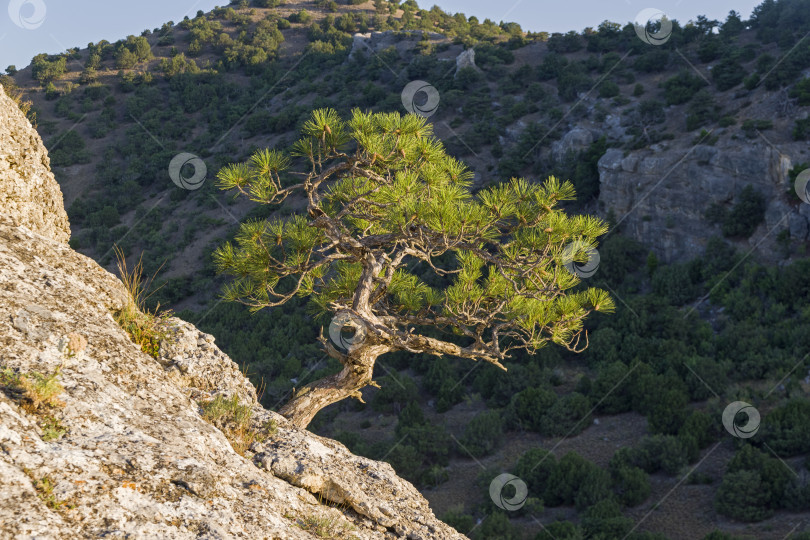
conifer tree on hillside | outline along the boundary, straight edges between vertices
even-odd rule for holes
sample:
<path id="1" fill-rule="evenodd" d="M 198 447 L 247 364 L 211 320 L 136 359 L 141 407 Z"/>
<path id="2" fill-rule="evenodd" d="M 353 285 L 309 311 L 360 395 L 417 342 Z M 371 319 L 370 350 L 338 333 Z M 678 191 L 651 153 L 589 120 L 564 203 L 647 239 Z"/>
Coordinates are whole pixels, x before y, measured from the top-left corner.
<path id="1" fill-rule="evenodd" d="M 550 342 L 577 352 L 587 347 L 587 334 L 582 342 L 583 320 L 593 311 L 611 312 L 615 306 L 607 292 L 594 288 L 571 291 L 581 280 L 567 269 L 576 262 L 586 262 L 598 236 L 607 233 L 607 224 L 592 216 L 568 216 L 556 206 L 575 197 L 572 184 L 550 177 L 543 185 L 517 179 L 471 194 L 471 172 L 459 161 L 447 155 L 423 116 L 354 112 L 347 122 L 331 109 L 313 111 L 290 155 L 305 162 L 305 171 L 290 172 L 291 158 L 277 150 L 258 150 L 247 163 L 229 164 L 218 173 L 219 186 L 262 204 L 278 204 L 297 191 L 307 198 L 307 213 L 284 219 L 244 221 L 233 243 L 223 244 L 215 253 L 217 268 L 236 277 L 225 289 L 224 298 L 245 303 L 253 310 L 280 305 L 297 295 L 310 297 L 320 314 L 334 314 L 330 328 L 350 328 L 354 331 L 344 348 L 320 336 L 326 351 L 342 363 L 342 371 L 300 388 L 279 412 L 301 427 L 306 427 L 319 410 L 346 397 L 361 398 L 360 389 L 374 384 L 372 374 L 377 357 L 393 351 L 450 355 L 501 366 L 511 349 L 534 351 Z M 431 287 L 410 268 L 416 261 L 450 285 L 443 289 Z M 439 332 L 453 336 L 445 340 L 427 335 Z"/>

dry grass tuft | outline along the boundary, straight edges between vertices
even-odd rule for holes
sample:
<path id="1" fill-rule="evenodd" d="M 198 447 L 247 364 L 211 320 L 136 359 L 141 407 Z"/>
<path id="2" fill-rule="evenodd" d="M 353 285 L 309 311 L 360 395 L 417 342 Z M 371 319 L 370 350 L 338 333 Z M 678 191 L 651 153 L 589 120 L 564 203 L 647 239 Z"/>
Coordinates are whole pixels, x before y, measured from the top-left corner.
<path id="1" fill-rule="evenodd" d="M 251 423 L 252 411 L 249 406 L 240 404 L 236 395 L 229 399 L 220 395 L 211 400 L 200 401 L 199 404 L 203 410 L 203 418 L 223 432 L 236 452 L 243 456 L 254 442 L 261 442 L 276 433 L 277 428 L 275 422 L 268 422 L 261 431 L 253 428 Z"/>
<path id="2" fill-rule="evenodd" d="M 143 277 L 143 267 L 142 258 L 138 260 L 137 264 L 130 270 L 127 266 L 125 255 L 119 247 L 115 246 L 119 276 L 128 293 L 128 301 L 124 308 L 114 314 L 115 320 L 128 334 L 133 342 L 140 347 L 143 352 L 155 358 L 159 357 L 160 344 L 161 340 L 167 338 L 168 334 L 164 323 L 171 315 L 171 311 L 161 311 L 159 304 L 154 310 L 149 311 L 144 304 L 155 291 L 147 293 L 148 288 L 154 281 L 154 276 L 146 281 Z"/>
<path id="3" fill-rule="evenodd" d="M 351 531 L 355 530 L 354 526 L 341 520 L 337 516 L 329 517 L 320 517 L 313 515 L 309 515 L 302 518 L 296 518 L 296 526 L 321 538 L 342 539 L 352 540 L 358 538 L 354 535 L 350 535 Z"/>
<path id="4" fill-rule="evenodd" d="M 30 471 L 25 471 L 31 478 L 38 495 L 43 502 L 50 508 L 53 510 L 59 510 L 75 508 L 75 505 L 71 504 L 66 501 L 57 499 L 57 497 L 53 494 L 54 486 L 54 482 L 50 477 L 46 475 L 39 479 L 32 478 Z"/>
<path id="5" fill-rule="evenodd" d="M 65 390 L 57 379 L 60 373 L 60 369 L 49 375 L 37 372 L 17 373 L 7 367 L 0 372 L 0 385 L 10 390 L 13 394 L 17 394 L 23 407 L 29 412 L 37 412 L 41 406 L 56 407 L 64 406 L 64 403 L 56 397 Z"/>

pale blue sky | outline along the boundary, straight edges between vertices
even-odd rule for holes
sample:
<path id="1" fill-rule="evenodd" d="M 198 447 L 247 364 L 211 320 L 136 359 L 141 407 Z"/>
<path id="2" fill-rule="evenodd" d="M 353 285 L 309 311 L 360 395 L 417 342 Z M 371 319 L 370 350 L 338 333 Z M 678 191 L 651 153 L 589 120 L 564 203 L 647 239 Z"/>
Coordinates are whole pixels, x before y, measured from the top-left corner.
<path id="1" fill-rule="evenodd" d="M 11 64 L 21 68 L 29 64 L 32 57 L 40 52 L 57 53 L 74 46 L 85 47 L 89 43 L 104 39 L 114 41 L 132 34 L 139 35 L 145 28 L 153 29 L 170 20 L 178 23 L 186 14 L 193 17 L 197 10 L 208 11 L 218 5 L 228 5 L 228 0 L 19 0 L 1 0 L 0 5 L 0 70 Z M 657 8 L 683 23 L 701 14 L 723 21 L 730 9 L 736 9 L 747 19 L 760 0 L 617 0 L 506 0 L 499 2 L 491 0 L 434 0 L 418 2 L 421 7 L 428 8 L 435 4 L 450 12 L 463 12 L 468 16 L 475 15 L 481 20 L 487 17 L 498 22 L 502 20 L 519 22 L 525 30 L 557 32 L 595 27 L 604 20 L 624 23 L 632 21 L 637 13 L 645 8 Z M 22 20 L 16 19 L 17 23 L 36 27 L 29 29 L 22 28 L 12 20 L 9 11 L 20 13 L 15 7 L 21 5 Z M 37 15 L 35 3 L 45 7 Z"/>

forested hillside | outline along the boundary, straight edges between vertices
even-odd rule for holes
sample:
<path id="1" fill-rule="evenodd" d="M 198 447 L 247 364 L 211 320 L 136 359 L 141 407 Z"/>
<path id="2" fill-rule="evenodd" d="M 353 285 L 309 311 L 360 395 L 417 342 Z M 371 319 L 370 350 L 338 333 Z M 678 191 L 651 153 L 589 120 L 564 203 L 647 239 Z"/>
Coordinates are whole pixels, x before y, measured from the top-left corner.
<path id="1" fill-rule="evenodd" d="M 792 184 L 810 165 L 810 0 L 766 0 L 750 16 L 733 12 L 724 20 L 673 21 L 670 39 L 657 47 L 641 40 L 632 22 L 616 21 L 568 34 L 527 33 L 516 23 L 500 23 L 419 7 L 415 1 L 246 0 L 114 42 L 98 42 L 57 55 L 38 55 L 24 70 L 9 66 L 1 84 L 21 90 L 49 150 L 73 230 L 70 245 L 112 269 L 115 244 L 143 264 L 158 290 L 150 299 L 206 331 L 264 390 L 263 405 L 278 409 L 293 389 L 340 368 L 316 342 L 323 323 L 312 319 L 305 298 L 252 314 L 243 306 L 218 299 L 224 280 L 213 271 L 212 251 L 235 234 L 239 221 L 295 215 L 304 202 L 296 199 L 277 208 L 236 201 L 217 188 L 215 176 L 224 165 L 245 160 L 257 149 L 289 146 L 313 108 L 331 107 L 346 117 L 353 108 L 404 113 L 403 90 L 411 81 L 427 81 L 440 97 L 429 119 L 448 152 L 471 166 L 477 189 L 520 176 L 538 182 L 552 175 L 573 181 L 579 198 L 566 209 L 605 216 L 612 230 L 600 240 L 598 271 L 585 282 L 612 292 L 618 310 L 588 320 L 589 348 L 580 355 L 549 346 L 534 355 L 518 354 L 505 364 L 509 371 L 461 359 L 399 353 L 382 356 L 376 376 L 381 388 L 363 391 L 364 402 L 346 400 L 319 413 L 310 429 L 341 440 L 355 453 L 386 461 L 421 489 L 441 518 L 472 538 L 601 539 L 710 538 L 810 538 L 804 527 L 810 517 L 810 267 L 807 224 L 771 226 L 773 199 L 800 216 L 810 216 Z M 739 185 L 729 196 L 691 211 L 706 222 L 699 257 L 667 258 L 644 234 L 678 233 L 679 219 L 644 230 L 657 217 L 617 215 L 605 201 L 605 157 L 630 158 L 640 151 L 680 160 L 679 149 L 697 153 L 749 147 L 755 161 L 761 150 L 770 147 L 785 166 L 779 185 Z M 499 508 L 488 494 L 492 480 L 504 471 L 514 474 L 528 485 L 527 502 L 515 512 Z M 722 425 L 723 411 L 735 400 L 753 404 L 763 419 L 754 437 L 735 437 Z M 180 170 L 186 180 L 203 168 L 208 175 L 197 189 L 178 188 L 169 176 L 170 163 L 182 152 L 200 158 Z M 739 162 L 718 164 L 732 179 Z"/>

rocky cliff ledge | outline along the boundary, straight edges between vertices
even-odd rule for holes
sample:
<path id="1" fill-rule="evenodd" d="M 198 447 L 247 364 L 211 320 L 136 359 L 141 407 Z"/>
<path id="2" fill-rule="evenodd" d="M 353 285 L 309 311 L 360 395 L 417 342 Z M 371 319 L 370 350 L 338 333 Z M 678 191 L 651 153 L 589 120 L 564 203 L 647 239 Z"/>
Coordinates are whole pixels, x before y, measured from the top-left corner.
<path id="1" fill-rule="evenodd" d="M 178 319 L 169 319 L 157 359 L 142 352 L 112 317 L 129 299 L 120 280 L 68 246 L 69 229 L 60 191 L 49 170 L 47 154 L 31 125 L 0 88 L 0 448 L 0 538 L 248 538 L 252 539 L 357 538 L 460 539 L 464 537 L 435 518 L 426 501 L 411 484 L 397 477 L 390 465 L 355 456 L 341 444 L 292 427 L 282 417 L 259 406 L 255 390 L 231 360 L 214 345 L 214 338 Z M 235 398 L 244 411 L 250 410 L 250 429 L 261 436 L 238 454 L 224 432 L 205 420 L 199 402 L 218 397 Z M 55 396 L 38 404 L 36 396 L 44 398 L 56 387 Z M 32 383 L 46 386 L 40 393 L 29 391 Z"/>

